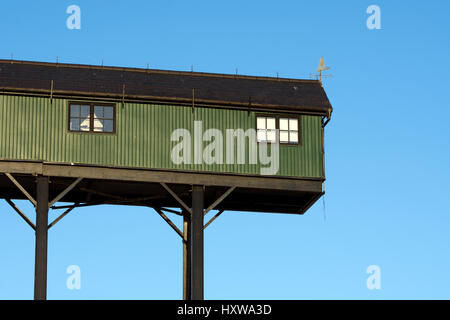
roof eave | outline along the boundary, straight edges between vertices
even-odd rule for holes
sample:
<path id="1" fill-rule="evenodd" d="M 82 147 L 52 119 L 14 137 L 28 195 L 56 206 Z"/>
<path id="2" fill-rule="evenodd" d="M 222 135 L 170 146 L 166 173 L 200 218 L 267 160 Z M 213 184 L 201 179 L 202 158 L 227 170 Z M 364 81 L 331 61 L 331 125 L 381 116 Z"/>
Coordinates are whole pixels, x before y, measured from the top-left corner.
<path id="1" fill-rule="evenodd" d="M 155 103 L 177 105 L 188 106 L 192 106 L 193 100 L 184 98 L 143 95 L 131 95 L 127 94 L 123 95 L 96 92 L 74 91 L 60 90 L 20 88 L 10 87 L 0 87 L 0 92 L 3 94 L 33 96 L 47 97 L 77 100 L 97 100 L 123 103 Z M 330 104 L 317 106 L 291 105 L 276 105 L 252 103 L 244 103 L 228 101 L 198 99 L 194 99 L 194 106 L 203 107 L 229 108 L 238 109 L 249 111 L 257 111 L 261 110 L 268 111 L 290 113 L 296 113 L 320 115 L 330 117 L 332 112 L 332 108 Z"/>

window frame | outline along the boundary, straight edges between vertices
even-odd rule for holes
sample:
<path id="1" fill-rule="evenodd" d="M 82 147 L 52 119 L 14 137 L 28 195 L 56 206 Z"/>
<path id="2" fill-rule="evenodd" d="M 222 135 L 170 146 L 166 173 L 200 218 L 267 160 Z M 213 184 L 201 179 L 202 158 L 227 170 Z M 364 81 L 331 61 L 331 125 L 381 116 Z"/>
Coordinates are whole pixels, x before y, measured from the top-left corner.
<path id="1" fill-rule="evenodd" d="M 103 134 L 112 135 L 116 133 L 116 104 L 112 103 L 101 103 L 81 101 L 69 101 L 68 106 L 68 132 L 72 133 L 91 134 Z M 71 105 L 89 105 L 90 110 L 89 127 L 89 131 L 75 130 L 71 130 L 70 126 L 71 120 Z M 109 132 L 101 131 L 94 131 L 94 110 L 95 106 L 109 107 L 113 107 L 113 131 Z"/>
<path id="2" fill-rule="evenodd" d="M 275 130 L 275 142 L 277 141 L 278 120 L 278 118 L 274 115 L 266 114 L 268 115 L 259 115 L 255 117 L 255 123 L 256 141 L 259 143 L 275 143 L 265 139 L 267 140 L 263 141 L 259 141 L 258 138 L 258 117 L 262 118 L 266 118 L 265 122 L 266 128 L 264 129 L 266 132 L 266 137 L 267 139 L 267 132 L 270 130 Z M 267 118 L 274 118 L 275 120 L 275 129 L 268 129 L 267 126 Z"/>
<path id="3" fill-rule="evenodd" d="M 259 113 L 255 114 L 255 126 L 256 134 L 258 130 L 257 123 L 258 117 L 266 117 L 275 118 L 275 127 L 277 131 L 277 141 L 278 141 L 280 145 L 287 146 L 302 146 L 302 132 L 301 115 L 293 114 L 280 114 L 262 113 Z M 299 120 L 298 121 L 298 141 L 297 143 L 285 142 L 281 142 L 280 139 L 280 118 L 295 119 Z M 263 142 L 258 140 L 257 136 L 256 139 L 257 143 L 267 143 L 267 141 Z"/>

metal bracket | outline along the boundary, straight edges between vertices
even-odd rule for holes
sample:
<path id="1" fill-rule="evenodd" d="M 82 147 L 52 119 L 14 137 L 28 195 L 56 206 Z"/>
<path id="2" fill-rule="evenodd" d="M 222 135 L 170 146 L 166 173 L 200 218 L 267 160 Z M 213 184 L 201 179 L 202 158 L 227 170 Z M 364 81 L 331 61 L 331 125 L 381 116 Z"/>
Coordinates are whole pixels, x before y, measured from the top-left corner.
<path id="1" fill-rule="evenodd" d="M 326 128 L 325 127 L 328 123 L 330 121 L 330 117 L 326 116 L 328 117 L 324 117 L 321 118 L 322 128 Z M 324 119 L 326 118 L 326 120 Z"/>
<path id="2" fill-rule="evenodd" d="M 192 112 L 194 112 L 195 108 L 195 90 L 193 87 L 192 92 Z"/>
<path id="3" fill-rule="evenodd" d="M 50 96 L 50 102 L 52 105 L 53 93 L 54 81 L 52 80 L 51 79 L 51 83 Z"/>
<path id="4" fill-rule="evenodd" d="M 125 84 L 123 84 L 122 93 L 122 108 L 124 107 L 125 101 Z"/>

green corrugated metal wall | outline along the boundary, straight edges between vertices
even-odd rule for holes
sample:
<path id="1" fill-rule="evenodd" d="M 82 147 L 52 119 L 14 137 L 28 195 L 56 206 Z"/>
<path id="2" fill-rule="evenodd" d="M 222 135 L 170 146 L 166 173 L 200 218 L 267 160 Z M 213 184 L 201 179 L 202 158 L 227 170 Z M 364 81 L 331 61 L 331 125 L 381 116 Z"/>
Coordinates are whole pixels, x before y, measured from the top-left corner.
<path id="1" fill-rule="evenodd" d="M 115 166 L 208 171 L 247 174 L 261 174 L 259 165 L 246 164 L 176 165 L 171 161 L 171 149 L 178 143 L 169 141 L 172 131 L 178 128 L 186 128 L 193 133 L 194 120 L 203 120 L 203 131 L 209 128 L 226 129 L 247 129 L 255 127 L 255 114 L 251 112 L 221 109 L 195 108 L 194 112 L 188 107 L 140 104 L 116 104 L 116 134 L 92 134 L 68 132 L 68 101 L 63 99 L 53 99 L 53 103 L 47 98 L 0 95 L 0 159 L 40 160 L 52 162 L 57 162 Z M 302 119 L 302 146 L 280 146 L 280 167 L 277 175 L 282 176 L 307 177 L 322 177 L 322 146 L 320 117 L 304 115 Z"/>

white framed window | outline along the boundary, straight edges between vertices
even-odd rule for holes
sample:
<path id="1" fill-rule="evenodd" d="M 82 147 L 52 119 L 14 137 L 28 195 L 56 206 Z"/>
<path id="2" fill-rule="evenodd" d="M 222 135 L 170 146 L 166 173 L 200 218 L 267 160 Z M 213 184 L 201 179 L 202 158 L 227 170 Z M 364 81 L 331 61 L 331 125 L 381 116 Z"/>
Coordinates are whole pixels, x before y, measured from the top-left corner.
<path id="1" fill-rule="evenodd" d="M 256 115 L 257 142 L 274 142 L 278 141 L 280 144 L 291 145 L 301 145 L 301 125 L 300 116 L 273 115 Z"/>
<path id="2" fill-rule="evenodd" d="M 276 140 L 276 117 L 269 117 L 257 116 L 257 141 L 260 142 L 275 142 Z"/>
<path id="3" fill-rule="evenodd" d="M 281 118 L 280 116 L 279 121 L 279 125 L 280 143 L 283 143 L 298 144 L 299 140 L 299 124 L 298 126 L 299 119 L 297 118 Z"/>

